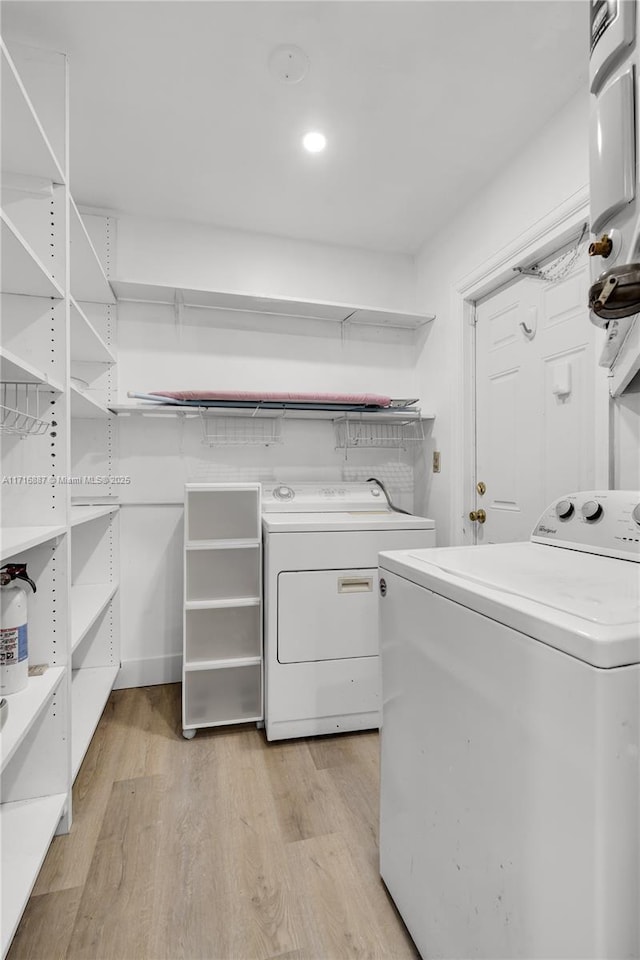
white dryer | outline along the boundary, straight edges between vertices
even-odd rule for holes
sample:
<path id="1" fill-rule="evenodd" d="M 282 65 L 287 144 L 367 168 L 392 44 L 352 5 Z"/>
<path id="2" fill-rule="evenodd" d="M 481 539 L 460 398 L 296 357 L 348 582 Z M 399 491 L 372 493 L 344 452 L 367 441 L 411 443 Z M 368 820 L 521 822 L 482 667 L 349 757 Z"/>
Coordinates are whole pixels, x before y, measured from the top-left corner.
<path id="1" fill-rule="evenodd" d="M 282 484 L 263 488 L 265 713 L 266 734 L 269 740 L 334 733 L 379 727 L 380 693 L 378 615 L 378 553 L 382 550 L 435 546 L 434 521 L 393 510 L 379 484 L 370 483 Z"/>
<path id="2" fill-rule="evenodd" d="M 380 868 L 382 876 L 424 958 L 592 958 L 614 960 L 640 957 L 640 558 L 640 491 L 573 494 L 551 505 L 536 526 L 530 542 L 388 553 L 381 555 L 381 636 L 383 703 L 381 782 Z"/>

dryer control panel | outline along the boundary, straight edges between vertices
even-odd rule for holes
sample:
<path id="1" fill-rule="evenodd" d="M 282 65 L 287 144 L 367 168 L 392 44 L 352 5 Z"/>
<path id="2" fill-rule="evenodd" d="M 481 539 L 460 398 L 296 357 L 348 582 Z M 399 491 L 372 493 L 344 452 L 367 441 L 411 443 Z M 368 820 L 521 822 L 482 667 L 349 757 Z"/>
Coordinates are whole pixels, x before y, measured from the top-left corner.
<path id="1" fill-rule="evenodd" d="M 610 490 L 570 493 L 553 502 L 545 511 L 533 530 L 531 537 L 532 541 L 608 556 L 640 562 L 640 491 L 625 491 Z"/>
<path id="2" fill-rule="evenodd" d="M 376 483 L 346 482 L 329 482 L 323 483 L 299 482 L 283 482 L 272 485 L 263 485 L 262 500 L 262 512 L 294 512 L 298 513 L 329 512 L 388 511 L 389 507 L 381 489 Z"/>

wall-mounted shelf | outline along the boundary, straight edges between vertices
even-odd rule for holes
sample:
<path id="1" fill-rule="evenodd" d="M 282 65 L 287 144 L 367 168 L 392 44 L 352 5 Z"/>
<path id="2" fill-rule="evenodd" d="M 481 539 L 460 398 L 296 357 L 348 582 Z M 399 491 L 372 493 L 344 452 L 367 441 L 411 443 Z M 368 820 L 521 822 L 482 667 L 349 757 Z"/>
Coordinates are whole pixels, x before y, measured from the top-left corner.
<path id="1" fill-rule="evenodd" d="M 112 689 L 119 667 L 120 666 L 103 666 L 74 670 L 72 674 L 72 777 L 75 778 Z"/>
<path id="2" fill-rule="evenodd" d="M 4 560 L 62 535 L 66 532 L 66 525 L 57 525 L 53 526 L 43 526 L 1 527 L 1 544 L 0 559 Z"/>
<path id="3" fill-rule="evenodd" d="M 111 350 L 104 341 L 73 297 L 70 297 L 71 316 L 71 326 L 70 345 L 72 361 L 89 362 L 109 364 L 115 364 L 115 358 Z"/>
<path id="4" fill-rule="evenodd" d="M 43 371 L 36 367 L 31 362 L 0 346 L 0 381 L 15 383 L 32 383 L 45 385 L 51 390 L 57 393 L 65 392 L 62 384 L 51 378 Z"/>
<path id="5" fill-rule="evenodd" d="M 78 525 L 92 521 L 117 511 L 120 507 L 116 504 L 76 504 L 71 505 L 71 516 L 70 523 L 72 527 Z"/>
<path id="6" fill-rule="evenodd" d="M 308 320 L 325 320 L 341 323 L 391 327 L 414 330 L 435 319 L 433 314 L 408 312 L 403 310 L 378 309 L 361 305 L 259 296 L 233 292 L 180 288 L 121 280 L 113 280 L 112 286 L 119 301 L 146 302 L 199 308 L 297 318 Z"/>
<path id="7" fill-rule="evenodd" d="M 72 383 L 70 389 L 71 415 L 73 418 L 86 419 L 104 419 L 109 418 L 111 414 L 109 410 L 96 400 L 89 394 L 81 390 Z"/>
<path id="8" fill-rule="evenodd" d="M 2 743 L 1 766 L 2 770 L 8 764 L 20 743 L 46 706 L 52 694 L 64 675 L 65 668 L 61 667 L 48 668 L 41 676 L 30 677 L 27 687 L 20 691 L 11 695 L 9 711 L 4 725 L 2 729 Z"/>
<path id="9" fill-rule="evenodd" d="M 68 800 L 67 793 L 44 796 L 32 799 L 3 803 L 0 807 L 0 831 L 2 838 L 2 864 L 5 881 L 2 885 L 1 913 L 3 918 L 1 946 L 2 956 L 6 955 L 37 876 Z"/>
<path id="10" fill-rule="evenodd" d="M 2 141 L 2 168 L 6 171 L 47 179 L 61 184 L 65 183 L 65 177 L 13 62 L 4 44 L 0 40 L 1 70 L 1 98 L 3 133 Z"/>
<path id="11" fill-rule="evenodd" d="M 51 275 L 33 250 L 4 211 L 0 211 L 0 217 L 2 224 L 1 241 L 2 253 L 1 276 L 1 288 L 3 293 L 8 293 L 61 299 L 65 296 L 58 283 Z"/>
<path id="12" fill-rule="evenodd" d="M 106 583 L 74 585 L 71 590 L 71 648 L 73 653 L 114 595 L 119 585 L 114 582 Z"/>
<path id="13" fill-rule="evenodd" d="M 247 417 L 264 419 L 325 420 L 334 421 L 345 417 L 345 410 L 303 410 L 287 409 L 279 410 L 258 408 L 253 409 L 225 407 L 226 408 L 205 408 L 217 417 Z M 110 404 L 108 409 L 119 417 L 140 416 L 155 418 L 179 417 L 190 418 L 200 417 L 200 408 L 157 404 L 132 404 Z M 399 420 L 418 420 L 427 421 L 435 419 L 434 415 L 422 413 L 419 409 L 394 407 L 377 411 L 367 411 L 348 415 L 366 420 L 378 420 L 392 422 Z"/>
<path id="14" fill-rule="evenodd" d="M 70 233 L 71 255 L 71 294 L 75 301 L 83 301 L 107 304 L 112 304 L 116 302 L 114 293 L 74 201 L 70 197 Z"/>

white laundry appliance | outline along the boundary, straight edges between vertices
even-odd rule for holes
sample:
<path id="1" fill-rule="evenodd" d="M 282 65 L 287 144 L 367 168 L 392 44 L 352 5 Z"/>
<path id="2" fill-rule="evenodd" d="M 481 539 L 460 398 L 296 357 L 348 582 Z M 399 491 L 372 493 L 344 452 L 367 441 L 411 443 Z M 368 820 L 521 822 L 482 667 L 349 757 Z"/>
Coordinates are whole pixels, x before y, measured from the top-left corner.
<path id="1" fill-rule="evenodd" d="M 618 960 L 640 956 L 640 564 L 640 491 L 572 494 L 553 504 L 540 519 L 529 542 L 383 553 L 380 558 L 382 687 L 380 872 L 421 954 L 426 958 L 544 958 Z"/>
<path id="2" fill-rule="evenodd" d="M 263 487 L 265 715 L 266 734 L 269 740 L 378 728 L 380 716 L 380 687 L 378 621 L 378 554 L 380 550 L 435 546 L 434 521 L 392 510 L 382 487 L 375 482 L 361 483 L 348 482 L 319 484 L 295 483 Z"/>
<path id="3" fill-rule="evenodd" d="M 593 322 L 607 330 L 600 364 L 611 368 L 610 390 L 614 396 L 622 392 L 640 367 L 640 275 L 639 128 L 636 120 L 640 61 L 638 0 L 591 0 L 590 95 L 590 207 L 591 230 L 597 237 L 589 248 L 594 282 L 590 290 L 589 303 Z"/>

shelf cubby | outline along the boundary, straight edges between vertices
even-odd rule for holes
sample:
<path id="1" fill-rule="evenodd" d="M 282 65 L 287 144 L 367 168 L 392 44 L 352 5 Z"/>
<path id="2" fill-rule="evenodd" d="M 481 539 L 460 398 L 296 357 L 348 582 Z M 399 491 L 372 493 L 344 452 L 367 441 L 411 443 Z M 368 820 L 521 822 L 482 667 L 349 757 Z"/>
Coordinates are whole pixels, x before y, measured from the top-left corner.
<path id="1" fill-rule="evenodd" d="M 200 609 L 187 609 L 185 621 L 185 665 L 194 664 L 218 659 L 223 660 L 236 658 L 257 657 L 261 656 L 260 641 L 260 627 L 261 609 L 257 603 L 241 607 L 219 607 Z"/>
<path id="2" fill-rule="evenodd" d="M 231 548 L 187 551 L 186 558 L 186 592 L 185 597 L 187 601 L 206 601 L 231 600 L 257 597 L 260 593 L 260 549 L 258 544 L 250 549 L 244 548 L 235 549 Z"/>
<path id="3" fill-rule="evenodd" d="M 187 484 L 185 488 L 183 656 L 183 733 L 186 738 L 193 736 L 198 727 L 262 720 L 262 657 L 261 484 L 215 484 Z"/>
<path id="4" fill-rule="evenodd" d="M 185 688 L 184 692 L 186 704 L 183 727 L 201 727 L 250 721 L 261 719 L 261 696 L 260 689 L 261 665 L 259 660 L 248 664 L 232 665 L 228 662 L 213 669 L 185 672 L 184 680 Z"/>

